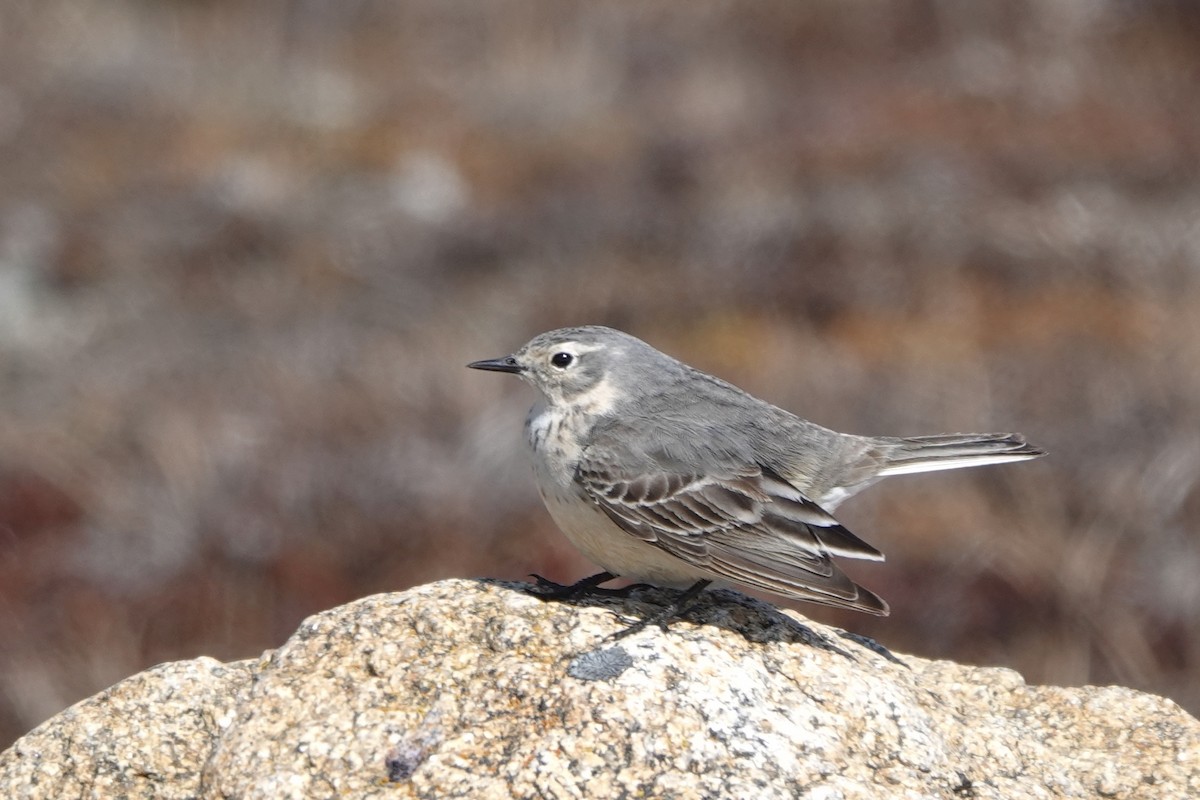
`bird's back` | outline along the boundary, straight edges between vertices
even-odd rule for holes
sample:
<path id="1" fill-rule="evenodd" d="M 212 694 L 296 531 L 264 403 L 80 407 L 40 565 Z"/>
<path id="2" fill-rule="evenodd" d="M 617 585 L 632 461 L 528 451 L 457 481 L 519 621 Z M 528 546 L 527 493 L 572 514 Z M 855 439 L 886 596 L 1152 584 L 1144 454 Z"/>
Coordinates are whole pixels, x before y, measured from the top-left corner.
<path id="1" fill-rule="evenodd" d="M 839 433 L 808 421 L 753 396 L 730 383 L 673 360 L 655 365 L 654 379 L 624 379 L 636 400 L 622 404 L 621 411 L 599 419 L 586 440 L 623 451 L 623 462 L 633 470 L 658 470 L 687 474 L 696 471 L 696 464 L 721 473 L 739 472 L 749 467 L 763 467 L 786 478 L 798 489 L 818 503 L 845 482 L 861 483 L 877 472 L 881 463 L 869 438 Z"/>

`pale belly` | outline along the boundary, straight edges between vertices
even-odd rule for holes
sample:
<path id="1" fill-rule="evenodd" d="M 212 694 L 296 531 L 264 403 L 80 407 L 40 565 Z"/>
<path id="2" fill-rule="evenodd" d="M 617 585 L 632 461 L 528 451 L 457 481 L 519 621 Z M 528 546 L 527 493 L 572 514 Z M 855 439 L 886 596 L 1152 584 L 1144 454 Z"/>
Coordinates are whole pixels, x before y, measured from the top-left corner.
<path id="1" fill-rule="evenodd" d="M 676 557 L 620 528 L 597 506 L 577 491 L 574 485 L 563 486 L 553 480 L 540 465 L 536 470 L 541 498 L 554 521 L 577 549 L 605 570 L 619 576 L 657 585 L 682 589 L 704 579 L 720 579 L 711 573 Z"/>
<path id="2" fill-rule="evenodd" d="M 661 586 L 685 588 L 700 580 L 718 578 L 705 570 L 675 557 L 621 529 L 597 506 L 582 495 L 571 479 L 580 454 L 578 444 L 562 434 L 564 419 L 548 411 L 532 413 L 527 425 L 530 443 L 534 450 L 535 478 L 543 500 L 554 521 L 571 542 L 589 559 L 605 570 L 616 575 Z"/>
<path id="3" fill-rule="evenodd" d="M 579 490 L 572 478 L 581 455 L 580 444 L 566 432 L 571 428 L 569 417 L 555 410 L 534 407 L 526 422 L 526 432 L 534 454 L 534 474 L 542 500 L 558 527 L 578 550 L 605 570 L 619 576 L 666 587 L 685 588 L 699 581 L 715 581 L 720 578 L 624 531 Z"/>
<path id="4" fill-rule="evenodd" d="M 582 498 L 569 500 L 543 493 L 543 499 L 554 521 L 571 542 L 589 559 L 610 573 L 635 580 L 668 587 L 685 588 L 702 579 L 712 579 L 716 577 L 701 568 L 679 559 L 623 530 L 614 523 L 595 505 Z"/>

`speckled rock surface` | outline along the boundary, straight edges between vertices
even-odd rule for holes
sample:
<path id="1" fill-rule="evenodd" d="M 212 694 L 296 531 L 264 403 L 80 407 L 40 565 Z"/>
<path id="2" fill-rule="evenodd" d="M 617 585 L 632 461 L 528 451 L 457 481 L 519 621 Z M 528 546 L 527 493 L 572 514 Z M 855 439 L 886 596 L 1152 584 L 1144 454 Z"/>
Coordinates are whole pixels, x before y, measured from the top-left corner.
<path id="1" fill-rule="evenodd" d="M 0 755 L 0 796 L 9 800 L 31 798 L 65 800 L 72 798 L 182 800 L 198 797 L 201 769 L 211 754 L 221 728 L 231 721 L 235 699 L 251 679 L 251 662 L 222 663 L 207 657 L 190 661 L 163 664 L 136 675 L 64 711 L 25 736 Z"/>
<path id="2" fill-rule="evenodd" d="M 256 661 L 224 666 L 206 659 L 151 669 L 55 717 L 0 755 L 0 794 L 6 797 L 395 798 L 843 798 L 1200 798 L 1200 724 L 1170 701 L 1120 688 L 1031 687 L 1010 670 L 973 668 L 894 654 L 731 592 L 708 593 L 700 607 L 665 633 L 654 627 L 614 644 L 604 638 L 623 627 L 612 611 L 643 614 L 668 594 L 648 590 L 629 601 L 598 599 L 573 604 L 541 602 L 510 584 L 447 580 L 396 594 L 371 597 L 310 618 L 284 646 Z"/>

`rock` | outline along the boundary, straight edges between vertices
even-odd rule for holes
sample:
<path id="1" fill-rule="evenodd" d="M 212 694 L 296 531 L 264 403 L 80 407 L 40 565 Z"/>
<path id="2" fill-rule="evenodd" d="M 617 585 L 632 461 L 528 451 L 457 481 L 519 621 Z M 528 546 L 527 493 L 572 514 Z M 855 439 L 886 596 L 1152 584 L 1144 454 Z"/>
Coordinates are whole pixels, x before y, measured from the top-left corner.
<path id="1" fill-rule="evenodd" d="M 161 800 L 194 798 L 198 795 L 201 771 L 222 731 L 232 719 L 238 697 L 252 678 L 251 662 L 222 663 L 207 657 L 191 661 L 163 664 L 136 675 L 64 711 L 24 737 L 0 755 L 0 796 L 7 798 L 150 798 Z"/>
<path id="2" fill-rule="evenodd" d="M 670 594 L 648 589 L 627 600 L 592 598 L 575 604 L 539 601 L 514 584 L 455 580 L 366 599 L 311 617 L 282 648 L 253 661 L 222 665 L 209 659 L 163 665 L 135 676 L 49 720 L 0 755 L 0 795 L 17 798 L 378 798 L 639 797 L 708 798 L 1186 798 L 1200 797 L 1200 723 L 1168 700 L 1122 688 L 1029 687 L 1016 673 L 902 656 L 730 591 L 708 592 L 696 609 L 665 632 L 654 627 L 615 643 L 604 638 L 624 626 L 612 613 L 646 614 Z"/>

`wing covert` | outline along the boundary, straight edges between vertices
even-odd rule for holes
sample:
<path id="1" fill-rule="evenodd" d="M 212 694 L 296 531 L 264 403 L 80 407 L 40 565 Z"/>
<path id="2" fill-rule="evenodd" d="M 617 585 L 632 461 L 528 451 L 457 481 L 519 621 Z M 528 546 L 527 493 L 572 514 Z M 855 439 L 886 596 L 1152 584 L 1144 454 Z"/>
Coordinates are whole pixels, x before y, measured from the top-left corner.
<path id="1" fill-rule="evenodd" d="M 702 474 L 644 464 L 639 470 L 614 465 L 615 458 L 600 460 L 588 447 L 576 471 L 576 482 L 613 522 L 628 533 L 719 576 L 771 592 L 874 613 L 886 613 L 886 603 L 853 582 L 833 563 L 832 555 L 881 560 L 882 554 L 838 523 L 834 518 L 774 471 L 754 465 Z"/>

